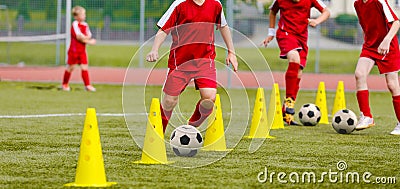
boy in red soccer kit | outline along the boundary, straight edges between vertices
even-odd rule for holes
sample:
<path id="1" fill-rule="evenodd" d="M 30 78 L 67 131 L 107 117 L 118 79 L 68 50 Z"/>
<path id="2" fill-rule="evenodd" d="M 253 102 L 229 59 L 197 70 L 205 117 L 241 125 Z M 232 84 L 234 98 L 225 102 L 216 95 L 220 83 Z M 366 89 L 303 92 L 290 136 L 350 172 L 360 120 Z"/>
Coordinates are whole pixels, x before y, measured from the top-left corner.
<path id="1" fill-rule="evenodd" d="M 86 17 L 85 10 L 84 8 L 79 6 L 75 6 L 72 10 L 73 15 L 75 20 L 73 21 L 71 29 L 71 41 L 68 53 L 67 67 L 64 73 L 63 81 L 62 86 L 62 90 L 66 91 L 70 91 L 70 88 L 68 84 L 71 74 L 71 72 L 75 69 L 76 65 L 80 65 L 81 69 L 81 75 L 84 82 L 85 88 L 87 91 L 91 91 L 93 92 L 97 90 L 90 84 L 88 69 L 88 60 L 86 50 L 86 44 L 94 45 L 97 40 L 93 39 L 88 25 L 85 21 Z"/>
<path id="2" fill-rule="evenodd" d="M 153 62 L 158 60 L 158 50 L 170 32 L 173 40 L 171 47 L 168 62 L 169 71 L 163 89 L 164 93 L 160 108 L 161 110 L 164 133 L 172 112 L 178 101 L 179 96 L 193 78 L 195 85 L 199 91 L 201 98 L 197 103 L 196 108 L 193 114 L 190 118 L 188 124 L 197 127 L 211 114 L 217 90 L 216 71 L 214 59 L 216 55 L 214 43 L 214 30 L 216 26 L 220 31 L 228 50 L 228 54 L 226 60 L 227 65 L 231 63 L 235 72 L 238 65 L 232 40 L 230 30 L 228 26 L 222 9 L 222 5 L 219 0 L 175 0 L 156 25 L 160 28 L 156 35 L 152 49 L 146 57 L 146 61 Z"/>
<path id="3" fill-rule="evenodd" d="M 396 135 L 400 135 L 400 89 L 398 77 L 398 72 L 400 69 L 400 56 L 398 40 L 395 36 L 400 26 L 399 20 L 391 8 L 386 0 L 355 0 L 354 5 L 359 21 L 364 33 L 364 42 L 360 56 L 356 67 L 355 74 L 357 90 L 357 94 L 356 94 L 361 114 L 360 118 L 356 127 L 356 130 L 362 130 L 371 127 L 375 125 L 370 109 L 369 102 L 369 93 L 367 83 L 367 77 L 374 65 L 377 65 L 380 73 L 385 75 L 387 86 L 392 95 L 393 104 L 396 116 L 398 121 L 397 125 L 391 134 Z"/>
<path id="4" fill-rule="evenodd" d="M 308 51 L 308 47 L 307 43 L 308 39 L 308 25 L 315 27 L 329 18 L 330 13 L 325 4 L 320 0 L 274 0 L 270 8 L 270 12 L 269 16 L 270 20 L 268 35 L 263 42 L 263 46 L 267 46 L 269 42 L 273 40 L 275 33 L 280 51 L 280 57 L 283 59 L 288 59 L 289 64 L 285 75 L 286 91 L 286 98 L 282 107 L 284 121 L 289 125 L 300 125 L 294 121 L 294 116 L 295 112 L 294 107 L 295 102 L 299 89 L 302 72 L 306 65 Z M 310 10 L 314 7 L 322 13 L 317 19 L 310 19 Z M 280 10 L 280 17 L 277 30 L 275 29 L 276 15 Z"/>

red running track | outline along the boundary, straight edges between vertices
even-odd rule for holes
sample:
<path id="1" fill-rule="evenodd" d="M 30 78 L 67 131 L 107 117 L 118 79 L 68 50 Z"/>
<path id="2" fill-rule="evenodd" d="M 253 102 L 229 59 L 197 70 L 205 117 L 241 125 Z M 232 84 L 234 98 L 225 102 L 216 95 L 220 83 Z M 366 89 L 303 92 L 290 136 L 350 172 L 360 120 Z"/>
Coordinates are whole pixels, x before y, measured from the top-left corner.
<path id="1" fill-rule="evenodd" d="M 128 70 L 124 68 L 94 67 L 90 67 L 89 72 L 92 83 L 119 84 L 140 85 L 163 85 L 167 71 L 167 69 L 156 69 L 152 70 L 144 68 L 132 68 Z M 246 71 L 235 73 L 230 72 L 226 70 L 219 70 L 217 79 L 220 85 L 226 87 L 230 76 L 231 84 L 231 88 L 238 88 L 242 87 L 251 88 L 256 88 L 260 86 L 267 88 L 271 88 L 274 82 L 278 83 L 281 89 L 285 86 L 284 77 L 284 72 L 274 72 L 270 73 L 264 72 L 257 72 L 253 73 Z M 42 82 L 61 82 L 65 67 L 61 66 L 57 67 L 34 67 L 0 66 L 0 81 L 19 81 Z M 300 84 L 302 90 L 316 90 L 320 81 L 325 82 L 326 90 L 336 90 L 338 81 L 344 81 L 345 91 L 355 91 L 355 82 L 354 75 L 350 74 L 320 74 L 304 73 Z M 383 75 L 370 75 L 368 81 L 369 89 L 373 91 L 387 91 L 385 79 Z M 75 70 L 72 75 L 71 80 L 72 83 L 80 83 L 82 82 L 79 70 Z M 125 73 L 128 76 L 125 78 Z"/>

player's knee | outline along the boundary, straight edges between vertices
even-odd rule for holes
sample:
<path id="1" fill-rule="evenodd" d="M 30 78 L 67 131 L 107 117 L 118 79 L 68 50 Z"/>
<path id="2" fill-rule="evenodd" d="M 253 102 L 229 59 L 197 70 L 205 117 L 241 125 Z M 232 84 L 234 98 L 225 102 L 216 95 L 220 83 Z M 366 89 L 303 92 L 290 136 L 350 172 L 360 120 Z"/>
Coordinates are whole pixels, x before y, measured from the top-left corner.
<path id="1" fill-rule="evenodd" d="M 214 105 L 214 101 L 216 100 L 208 99 L 203 99 L 201 102 L 201 106 L 205 108 L 206 109 L 211 109 Z"/>
<path id="2" fill-rule="evenodd" d="M 74 70 L 74 66 L 71 66 L 71 65 L 66 68 L 66 69 L 68 72 L 72 72 Z"/>
<path id="3" fill-rule="evenodd" d="M 287 55 L 287 57 L 289 62 L 293 62 L 300 63 L 300 56 L 298 51 L 297 50 L 294 50 L 290 51 Z"/>
<path id="4" fill-rule="evenodd" d="M 356 70 L 355 73 L 355 78 L 357 81 L 361 80 L 365 80 L 368 74 L 361 71 Z"/>
<path id="5" fill-rule="evenodd" d="M 389 90 L 392 94 L 398 95 L 400 92 L 400 87 L 398 86 L 398 82 L 394 81 L 387 81 L 387 86 Z"/>
<path id="6" fill-rule="evenodd" d="M 164 101 L 163 107 L 164 105 L 166 109 L 171 109 L 175 107 L 178 101 L 178 98 L 176 98 L 168 97 L 170 98 L 165 98 Z"/>

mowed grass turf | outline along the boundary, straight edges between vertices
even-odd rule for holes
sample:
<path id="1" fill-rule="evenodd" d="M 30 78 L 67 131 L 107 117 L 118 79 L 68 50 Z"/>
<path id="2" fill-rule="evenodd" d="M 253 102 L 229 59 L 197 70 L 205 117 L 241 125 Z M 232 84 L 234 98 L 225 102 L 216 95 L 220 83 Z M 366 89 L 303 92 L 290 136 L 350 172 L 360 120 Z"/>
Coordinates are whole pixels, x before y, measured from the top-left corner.
<path id="1" fill-rule="evenodd" d="M 119 183 L 113 188 L 329 188 L 399 188 L 400 167 L 399 150 L 400 137 L 388 135 L 396 123 L 389 93 L 372 92 L 370 95 L 377 126 L 367 130 L 345 135 L 338 134 L 328 125 L 319 125 L 315 127 L 286 127 L 286 129 L 270 131 L 276 139 L 267 139 L 257 152 L 250 154 L 248 150 L 251 140 L 243 139 L 227 156 L 213 164 L 197 168 L 187 169 L 165 165 L 137 165 L 132 162 L 141 159 L 141 150 L 134 142 L 128 130 L 123 117 L 98 117 L 107 180 Z M 0 187 L 5 188 L 62 188 L 64 184 L 74 181 L 84 120 L 84 116 L 68 116 L 64 117 L 32 118 L 18 119 L 0 118 Z M 1 115 L 61 114 L 66 113 L 85 113 L 87 107 L 96 108 L 97 113 L 122 113 L 122 87 L 111 85 L 96 85 L 97 93 L 84 92 L 82 85 L 72 84 L 73 92 L 58 92 L 54 83 L 34 83 L 0 82 Z M 322 183 L 309 184 L 301 182 L 301 173 L 306 172 L 314 172 L 319 180 L 322 173 L 331 171 L 340 173 L 358 172 L 361 178 L 364 172 L 369 172 L 373 175 L 368 179 L 372 182 L 366 185 L 360 177 L 360 183 L 347 184 L 343 176 L 343 183 L 331 183 L 327 175 Z M 179 105 L 184 109 L 191 110 L 198 95 L 192 88 L 186 90 Z M 301 91 L 296 106 L 297 111 L 303 103 L 315 102 L 315 91 Z M 273 182 L 259 183 L 257 178 L 260 172 L 264 171 L 267 166 L 269 175 L 275 171 Z M 346 96 L 348 109 L 358 110 L 354 92 L 348 92 Z M 395 177 L 397 184 L 372 184 L 377 177 Z M 147 87 L 148 96 L 157 97 L 160 93 L 161 87 Z M 293 172 L 300 173 L 300 183 L 291 184 L 288 175 Z M 327 92 L 328 109 L 331 110 L 334 97 L 334 92 Z M 290 183 L 282 184 L 278 182 L 277 175 L 280 171 L 287 174 L 284 179 Z M 248 90 L 250 105 L 252 111 L 256 90 Z M 349 167 L 343 171 L 338 171 L 336 164 L 340 161 L 345 161 Z M 202 161 L 197 158 L 204 158 L 201 153 L 190 159 L 194 162 Z M 139 99 L 131 104 L 139 107 L 144 100 Z M 230 108 L 223 102 L 223 113 Z M 228 99 L 227 95 L 222 95 L 220 99 Z M 230 127 L 239 126 L 231 122 Z M 137 87 L 137 92 L 141 91 L 142 87 Z M 141 121 L 146 123 L 144 115 Z M 227 135 L 226 140 L 232 140 Z M 265 92 L 269 97 L 270 91 Z M 138 127 L 145 127 L 144 123 Z"/>

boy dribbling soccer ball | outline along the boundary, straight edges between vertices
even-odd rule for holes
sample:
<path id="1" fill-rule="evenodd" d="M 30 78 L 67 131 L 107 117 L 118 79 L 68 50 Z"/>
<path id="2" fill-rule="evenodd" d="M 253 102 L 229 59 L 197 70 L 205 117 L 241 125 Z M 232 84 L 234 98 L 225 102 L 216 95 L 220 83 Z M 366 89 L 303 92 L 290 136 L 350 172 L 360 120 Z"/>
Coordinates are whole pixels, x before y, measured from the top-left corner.
<path id="1" fill-rule="evenodd" d="M 180 94 L 184 91 L 189 82 L 193 79 L 194 83 L 200 94 L 200 100 L 197 102 L 195 110 L 187 123 L 198 128 L 202 123 L 212 112 L 216 95 L 217 87 L 215 61 L 216 54 L 214 42 L 215 42 L 214 31 L 216 27 L 220 31 L 228 50 L 226 61 L 227 64 L 231 64 L 236 72 L 238 63 L 236 57 L 230 31 L 222 9 L 222 5 L 220 1 L 216 0 L 175 0 L 156 25 L 160 28 L 156 35 L 152 49 L 146 56 L 146 60 L 150 62 L 154 62 L 158 60 L 158 52 L 159 48 L 170 32 L 173 40 L 168 61 L 168 66 L 169 70 L 163 88 L 164 93 L 160 107 L 164 132 L 171 117 L 173 109 L 177 105 Z"/>
<path id="2" fill-rule="evenodd" d="M 280 49 L 280 58 L 289 60 L 288 67 L 285 75 L 286 91 L 286 98 L 282 107 L 283 119 L 287 125 L 299 125 L 294 119 L 295 110 L 294 107 L 298 92 L 300 87 L 300 83 L 302 72 L 306 65 L 308 52 L 308 47 L 307 43 L 308 39 L 308 26 L 315 27 L 329 18 L 330 12 L 322 1 L 318 0 L 274 0 L 270 8 L 270 12 L 269 16 L 270 20 L 268 35 L 262 43 L 265 47 L 274 39 L 275 35 Z M 310 12 L 313 7 L 322 13 L 317 19 L 310 19 Z M 275 29 L 276 18 L 279 11 L 280 13 L 280 17 L 278 25 L 278 29 Z"/>

